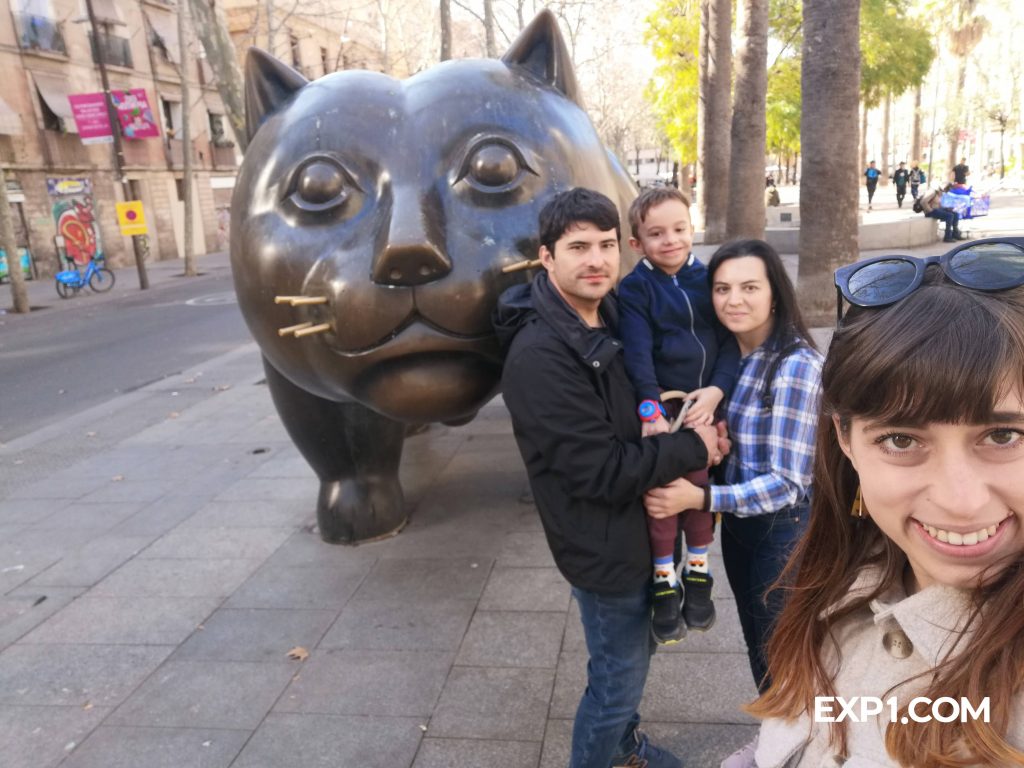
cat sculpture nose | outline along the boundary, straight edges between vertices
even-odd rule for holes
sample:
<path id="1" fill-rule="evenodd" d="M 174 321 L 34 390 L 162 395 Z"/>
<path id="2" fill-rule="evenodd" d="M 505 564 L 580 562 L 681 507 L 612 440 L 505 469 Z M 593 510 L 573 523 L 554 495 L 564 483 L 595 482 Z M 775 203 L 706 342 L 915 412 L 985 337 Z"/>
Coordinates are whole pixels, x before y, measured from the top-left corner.
<path id="1" fill-rule="evenodd" d="M 376 284 L 396 286 L 416 286 L 439 280 L 451 272 L 452 266 L 451 261 L 433 241 L 428 232 L 437 228 L 436 222 L 441 216 L 428 214 L 412 193 L 396 192 L 385 246 L 374 261 L 371 276 Z"/>

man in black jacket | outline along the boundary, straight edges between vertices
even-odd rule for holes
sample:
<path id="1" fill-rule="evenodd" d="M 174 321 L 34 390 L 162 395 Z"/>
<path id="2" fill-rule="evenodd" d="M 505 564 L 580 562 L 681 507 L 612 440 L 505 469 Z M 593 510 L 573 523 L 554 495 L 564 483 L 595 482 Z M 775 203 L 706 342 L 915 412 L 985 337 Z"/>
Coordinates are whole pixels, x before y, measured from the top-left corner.
<path id="1" fill-rule="evenodd" d="M 573 731 L 570 768 L 597 768 L 643 764 L 653 768 L 680 768 L 679 758 L 652 745 L 637 731 L 639 706 L 654 645 L 650 635 L 650 551 L 642 494 L 722 456 L 716 431 L 710 427 L 642 439 L 634 392 L 626 373 L 617 332 L 617 310 L 611 292 L 619 273 L 619 213 L 603 194 L 576 188 L 553 198 L 540 213 L 540 257 L 544 270 L 529 284 L 512 287 L 501 296 L 494 316 L 495 329 L 507 352 L 501 385 L 550 548 L 579 605 L 589 654 L 588 685 L 577 711 Z"/>

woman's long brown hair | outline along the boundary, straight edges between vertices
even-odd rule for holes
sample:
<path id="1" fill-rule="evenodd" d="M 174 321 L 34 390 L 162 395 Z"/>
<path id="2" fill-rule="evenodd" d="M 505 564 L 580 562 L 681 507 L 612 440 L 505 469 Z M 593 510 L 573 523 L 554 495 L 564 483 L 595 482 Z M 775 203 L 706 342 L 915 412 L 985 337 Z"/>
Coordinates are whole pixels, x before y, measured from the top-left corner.
<path id="1" fill-rule="evenodd" d="M 853 308 L 833 338 L 823 369 L 823 394 L 816 444 L 813 503 L 809 528 L 780 578 L 789 594 L 768 648 L 771 687 L 747 710 L 759 717 L 794 718 L 813 711 L 814 696 L 835 696 L 834 681 L 825 658 L 838 658 L 833 629 L 901 579 L 905 556 L 870 520 L 853 518 L 850 513 L 859 481 L 856 472 L 839 447 L 832 415 L 847 429 L 852 416 L 907 424 L 992 422 L 995 405 L 1008 392 L 1024 393 L 1024 288 L 994 293 L 973 292 L 947 282 L 938 269 L 929 269 L 922 287 L 894 306 L 876 309 Z M 920 768 L 1024 764 L 1024 755 L 1006 741 L 1013 711 L 1013 697 L 1024 689 L 1024 553 L 1019 552 L 997 572 L 989 572 L 971 592 L 970 642 L 957 642 L 938 668 L 919 678 L 920 695 L 935 700 L 944 695 L 978 702 L 989 696 L 991 721 L 889 724 L 886 734 L 886 749 L 898 764 Z M 883 574 L 876 589 L 830 611 L 847 595 L 860 569 L 872 566 Z M 842 756 L 848 754 L 845 723 L 831 723 L 830 743 Z"/>

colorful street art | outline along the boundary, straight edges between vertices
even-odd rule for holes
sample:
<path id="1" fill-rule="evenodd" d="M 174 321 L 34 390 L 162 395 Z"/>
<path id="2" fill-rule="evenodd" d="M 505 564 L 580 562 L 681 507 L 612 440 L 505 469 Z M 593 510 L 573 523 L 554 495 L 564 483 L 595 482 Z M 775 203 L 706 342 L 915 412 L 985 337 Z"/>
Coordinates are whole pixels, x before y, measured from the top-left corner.
<path id="1" fill-rule="evenodd" d="M 103 258 L 99 229 L 96 223 L 93 202 L 91 182 L 89 179 L 47 179 L 48 194 L 54 199 L 52 210 L 58 234 L 63 241 L 64 257 L 78 265 L 85 265 L 94 258 Z"/>
<path id="2" fill-rule="evenodd" d="M 111 98 L 117 112 L 123 135 L 126 139 L 137 139 L 157 137 L 160 135 L 144 89 L 133 89 L 126 91 L 111 90 Z"/>

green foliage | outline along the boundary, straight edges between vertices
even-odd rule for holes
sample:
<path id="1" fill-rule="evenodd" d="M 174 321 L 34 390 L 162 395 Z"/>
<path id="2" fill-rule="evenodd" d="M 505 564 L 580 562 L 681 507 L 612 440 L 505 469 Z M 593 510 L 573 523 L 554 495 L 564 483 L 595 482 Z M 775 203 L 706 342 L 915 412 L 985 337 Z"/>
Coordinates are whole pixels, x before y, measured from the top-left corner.
<path id="1" fill-rule="evenodd" d="M 768 86 L 766 100 L 766 119 L 767 123 L 766 144 L 767 151 L 773 154 L 791 154 L 800 152 L 801 91 L 801 60 L 796 57 L 779 58 L 768 73 Z"/>
<path id="2" fill-rule="evenodd" d="M 924 22 L 909 15 L 909 0 L 862 0 L 860 17 L 861 79 L 861 97 L 867 108 L 874 108 L 889 94 L 897 96 L 921 83 L 929 71 L 936 54 L 931 41 L 931 34 Z"/>
<path id="3" fill-rule="evenodd" d="M 645 41 L 651 46 L 658 63 L 651 81 L 645 89 L 645 95 L 653 106 L 659 128 L 667 138 L 676 154 L 684 164 L 695 162 L 697 155 L 697 114 L 699 90 L 698 73 L 699 31 L 700 16 L 698 0 L 661 0 L 646 20 Z"/>

